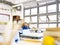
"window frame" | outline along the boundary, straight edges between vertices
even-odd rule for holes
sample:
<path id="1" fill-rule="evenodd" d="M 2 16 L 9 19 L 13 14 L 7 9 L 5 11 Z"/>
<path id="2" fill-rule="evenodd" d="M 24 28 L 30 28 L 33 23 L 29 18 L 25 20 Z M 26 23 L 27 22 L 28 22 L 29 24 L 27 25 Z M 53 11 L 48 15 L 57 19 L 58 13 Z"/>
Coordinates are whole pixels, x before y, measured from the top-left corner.
<path id="1" fill-rule="evenodd" d="M 58 9 L 57 9 L 59 6 L 57 7 L 57 5 L 59 5 L 60 2 L 60 0 L 59 3 L 57 3 L 57 0 L 54 1 L 53 2 L 45 3 L 45 4 L 39 5 L 39 4 L 36 7 L 32 7 L 31 8 L 29 7 L 29 8 L 25 8 L 25 9 L 32 9 L 32 8 L 36 8 L 37 7 L 37 14 L 36 15 L 32 15 L 30 14 L 30 20 L 32 16 L 37 16 L 37 22 L 35 24 L 37 24 L 37 28 L 39 28 L 39 24 L 48 24 L 49 25 L 49 24 L 57 24 L 57 27 L 58 27 L 59 22 L 58 22 L 58 16 L 59 14 L 58 13 L 60 13 L 60 12 L 58 12 Z M 57 21 L 56 22 L 48 22 L 48 19 L 49 17 L 48 16 L 50 15 L 57 15 Z M 56 4 L 56 12 L 48 12 L 48 6 Z M 46 22 L 39 22 L 39 16 L 47 16 L 48 17 Z M 46 13 L 41 13 L 41 14 L 39 13 L 39 7 L 43 7 L 46 6 Z M 32 24 L 34 24 L 33 22 Z M 31 13 L 31 12 L 30 12 Z M 31 23 L 30 23 L 31 24 Z"/>

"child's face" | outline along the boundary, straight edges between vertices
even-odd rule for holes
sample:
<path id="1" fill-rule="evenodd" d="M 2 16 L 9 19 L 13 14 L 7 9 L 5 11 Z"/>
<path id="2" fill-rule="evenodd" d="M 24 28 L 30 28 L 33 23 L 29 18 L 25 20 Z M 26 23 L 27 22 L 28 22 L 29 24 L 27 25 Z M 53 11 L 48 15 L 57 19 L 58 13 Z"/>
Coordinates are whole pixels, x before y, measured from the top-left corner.
<path id="1" fill-rule="evenodd" d="M 23 25 L 28 26 L 30 26 L 26 23 Z"/>

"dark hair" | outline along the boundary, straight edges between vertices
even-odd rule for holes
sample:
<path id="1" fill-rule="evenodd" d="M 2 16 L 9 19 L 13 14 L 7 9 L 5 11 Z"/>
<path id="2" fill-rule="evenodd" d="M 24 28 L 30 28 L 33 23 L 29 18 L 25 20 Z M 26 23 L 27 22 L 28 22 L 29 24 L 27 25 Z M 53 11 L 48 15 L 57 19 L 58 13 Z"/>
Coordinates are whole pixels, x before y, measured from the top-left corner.
<path id="1" fill-rule="evenodd" d="M 28 24 L 28 28 L 29 27 L 29 23 L 25 22 L 24 23 L 22 26 L 23 28 L 25 25 L 25 23 Z"/>
<path id="2" fill-rule="evenodd" d="M 16 21 L 17 21 L 17 24 L 21 19 L 19 18 L 21 17 L 16 15 L 14 16 L 13 17 L 13 22 Z"/>

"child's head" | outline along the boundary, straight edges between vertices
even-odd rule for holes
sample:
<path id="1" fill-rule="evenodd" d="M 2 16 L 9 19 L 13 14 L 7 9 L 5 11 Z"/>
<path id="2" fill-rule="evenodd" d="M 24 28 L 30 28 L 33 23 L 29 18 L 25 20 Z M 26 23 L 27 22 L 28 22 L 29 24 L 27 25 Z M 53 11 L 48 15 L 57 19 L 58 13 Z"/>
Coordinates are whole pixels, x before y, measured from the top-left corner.
<path id="1" fill-rule="evenodd" d="M 26 22 L 22 25 L 25 26 L 29 26 L 29 23 Z"/>

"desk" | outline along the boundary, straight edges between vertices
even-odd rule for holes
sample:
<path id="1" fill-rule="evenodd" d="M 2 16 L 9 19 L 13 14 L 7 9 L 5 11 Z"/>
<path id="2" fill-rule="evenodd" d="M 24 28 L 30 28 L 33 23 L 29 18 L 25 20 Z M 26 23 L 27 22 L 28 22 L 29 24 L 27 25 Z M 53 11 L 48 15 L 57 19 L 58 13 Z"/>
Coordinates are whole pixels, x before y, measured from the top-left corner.
<path id="1" fill-rule="evenodd" d="M 25 38 L 24 39 L 24 40 L 31 41 L 38 42 L 43 40 L 43 33 L 30 33 L 26 34 L 19 34 L 21 39 Z"/>
<path id="2" fill-rule="evenodd" d="M 36 33 L 24 34 L 20 34 L 19 32 L 20 37 L 25 38 L 37 39 L 39 39 L 43 38 L 43 33 L 39 34 L 41 33 Z"/>

